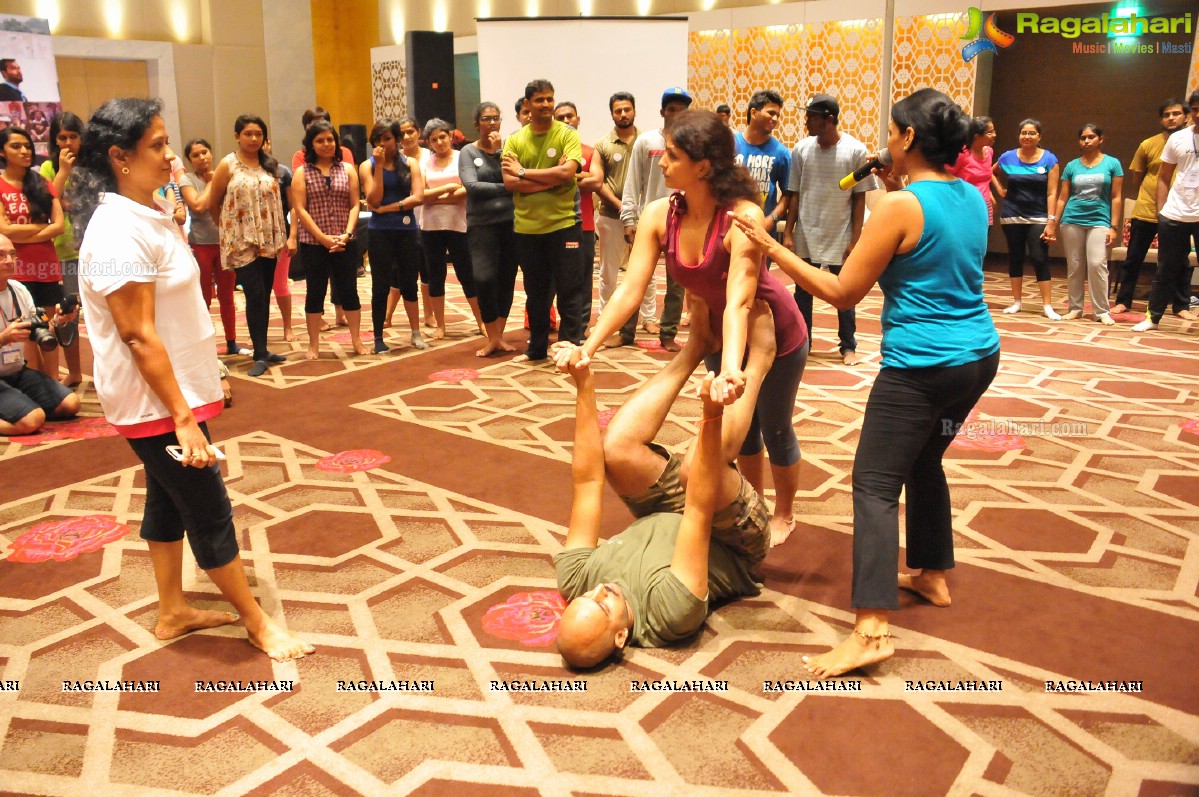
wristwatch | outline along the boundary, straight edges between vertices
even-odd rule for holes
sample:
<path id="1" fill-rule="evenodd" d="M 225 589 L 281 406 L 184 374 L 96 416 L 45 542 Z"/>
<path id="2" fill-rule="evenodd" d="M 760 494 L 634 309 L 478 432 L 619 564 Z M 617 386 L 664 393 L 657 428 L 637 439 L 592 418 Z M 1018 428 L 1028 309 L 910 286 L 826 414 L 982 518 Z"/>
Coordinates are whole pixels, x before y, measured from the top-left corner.
<path id="1" fill-rule="evenodd" d="M 519 179 L 523 179 L 524 178 L 526 173 L 526 169 L 523 167 L 519 169 L 518 173 L 518 177 Z"/>

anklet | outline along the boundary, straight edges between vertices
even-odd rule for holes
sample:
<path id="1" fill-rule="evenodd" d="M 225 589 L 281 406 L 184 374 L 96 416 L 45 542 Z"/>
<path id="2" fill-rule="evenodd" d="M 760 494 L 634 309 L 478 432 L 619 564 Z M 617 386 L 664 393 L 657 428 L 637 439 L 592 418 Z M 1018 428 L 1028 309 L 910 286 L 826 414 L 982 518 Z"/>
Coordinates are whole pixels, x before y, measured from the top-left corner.
<path id="1" fill-rule="evenodd" d="M 854 633 L 863 639 L 867 643 L 873 642 L 877 643 L 886 638 L 892 638 L 894 635 L 888 632 L 877 634 L 867 634 L 855 628 Z"/>

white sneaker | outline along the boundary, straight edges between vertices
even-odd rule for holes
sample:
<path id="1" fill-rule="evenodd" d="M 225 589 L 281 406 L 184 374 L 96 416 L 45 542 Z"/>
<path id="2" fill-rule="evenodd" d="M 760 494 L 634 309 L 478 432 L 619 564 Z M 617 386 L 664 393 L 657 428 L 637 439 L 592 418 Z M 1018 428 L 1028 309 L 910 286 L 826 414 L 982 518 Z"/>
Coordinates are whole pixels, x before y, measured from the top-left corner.
<path id="1" fill-rule="evenodd" d="M 1014 314 L 1019 313 L 1022 309 L 1022 303 L 1018 301 L 1012 304 L 1008 307 L 1003 310 L 1003 313 L 1008 314 Z"/>
<path id="2" fill-rule="evenodd" d="M 1104 313 L 1097 316 L 1096 320 L 1104 325 L 1114 325 L 1116 323 L 1109 313 Z"/>
<path id="3" fill-rule="evenodd" d="M 1047 319 L 1057 321 L 1062 320 L 1062 316 L 1053 309 L 1051 305 L 1047 304 L 1043 306 L 1043 313 Z"/>
<path id="4" fill-rule="evenodd" d="M 1158 324 L 1153 322 L 1148 318 L 1130 328 L 1135 332 L 1143 332 L 1153 330 L 1158 328 Z"/>
<path id="5" fill-rule="evenodd" d="M 1070 321 L 1078 319 L 1082 317 L 1082 312 L 1077 310 L 1073 310 L 1060 317 L 1060 320 Z"/>

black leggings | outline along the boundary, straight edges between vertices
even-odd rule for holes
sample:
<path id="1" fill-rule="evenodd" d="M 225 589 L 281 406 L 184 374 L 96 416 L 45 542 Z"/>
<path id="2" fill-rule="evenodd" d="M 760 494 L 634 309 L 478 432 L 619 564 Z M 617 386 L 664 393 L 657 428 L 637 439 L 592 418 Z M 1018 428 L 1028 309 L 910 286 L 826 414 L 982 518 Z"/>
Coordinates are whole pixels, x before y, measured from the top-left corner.
<path id="1" fill-rule="evenodd" d="M 470 226 L 467 234 L 481 317 L 486 325 L 500 318 L 507 318 L 513 301 L 514 285 L 518 268 L 517 243 L 512 221 L 502 223 Z"/>
<path id="2" fill-rule="evenodd" d="M 166 453 L 166 447 L 179 444 L 175 432 L 168 433 L 144 438 L 129 438 L 128 442 L 145 467 L 146 493 L 140 536 L 147 541 L 167 543 L 180 541 L 186 536 L 198 565 L 205 570 L 215 569 L 230 563 L 239 554 L 231 506 L 218 463 L 204 469 L 183 466 Z M 211 440 L 206 424 L 201 422 L 199 426 L 205 437 Z"/>
<path id="3" fill-rule="evenodd" d="M 269 301 L 277 262 L 276 258 L 261 257 L 235 269 L 238 283 L 242 286 L 245 301 L 247 325 L 253 347 L 253 356 L 256 361 L 264 360 L 270 355 L 267 346 L 267 332 L 269 320 Z"/>
<path id="4" fill-rule="evenodd" d="M 854 608 L 889 610 L 898 609 L 897 565 L 899 544 L 898 501 L 901 490 L 906 489 L 907 564 L 909 568 L 947 570 L 954 566 L 952 519 L 949 489 L 942 465 L 942 455 L 996 374 L 1000 358 L 999 352 L 960 366 L 906 369 L 889 367 L 881 369 L 869 396 L 855 458 L 852 477 L 854 519 L 852 604 Z"/>
<path id="5" fill-rule="evenodd" d="M 357 311 L 361 309 L 356 286 L 357 257 L 353 251 L 345 250 L 338 252 L 331 252 L 323 246 L 312 244 L 300 244 L 307 273 L 307 292 L 305 302 L 305 312 L 309 314 L 319 314 L 323 312 L 327 288 L 331 281 L 335 287 L 334 293 L 345 311 Z"/>
<path id="6" fill-rule="evenodd" d="M 1045 224 L 1001 224 L 1009 252 L 1009 278 L 1023 278 L 1025 253 L 1035 269 L 1037 282 L 1046 282 L 1052 278 L 1048 262 L 1048 246 L 1040 237 L 1045 228 Z"/>
<path id="7" fill-rule="evenodd" d="M 470 250 L 467 239 L 467 233 L 445 230 L 422 230 L 420 237 L 424 258 L 430 297 L 441 297 L 445 295 L 445 284 L 447 273 L 447 251 L 453 263 L 456 276 L 463 289 L 466 298 L 475 298 L 476 292 Z"/>
<path id="8" fill-rule="evenodd" d="M 375 337 L 381 337 L 386 314 L 389 293 L 392 288 L 399 289 L 405 302 L 418 301 L 417 280 L 423 265 L 423 256 L 417 231 L 403 230 L 375 229 L 370 234 L 368 251 L 371 267 L 371 304 L 373 329 Z"/>

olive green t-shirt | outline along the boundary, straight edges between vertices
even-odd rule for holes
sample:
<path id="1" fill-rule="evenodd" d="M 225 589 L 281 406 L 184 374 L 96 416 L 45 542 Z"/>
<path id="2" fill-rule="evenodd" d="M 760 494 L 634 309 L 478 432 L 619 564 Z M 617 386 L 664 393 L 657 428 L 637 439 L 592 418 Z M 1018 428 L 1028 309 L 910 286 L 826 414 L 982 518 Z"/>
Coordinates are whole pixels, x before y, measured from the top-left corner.
<path id="1" fill-rule="evenodd" d="M 708 598 L 696 597 L 669 569 L 683 515 L 675 513 L 657 513 L 636 520 L 624 531 L 592 548 L 573 548 L 559 552 L 554 558 L 559 590 L 568 601 L 603 583 L 614 583 L 622 590 L 635 618 L 629 642 L 640 647 L 663 647 L 694 635 L 706 619 L 709 603 L 758 594 L 761 587 L 752 579 L 748 562 L 718 540 L 712 540 L 709 553 Z"/>
<path id="2" fill-rule="evenodd" d="M 522 234 L 546 234 L 573 226 L 577 220 L 575 210 L 576 180 L 569 180 L 549 190 L 532 193 L 513 193 L 515 207 L 514 230 Z M 556 120 L 547 132 L 539 134 L 533 132 L 532 125 L 527 125 L 509 137 L 504 144 L 504 154 L 513 153 L 525 169 L 547 169 L 559 166 L 564 159 L 577 161 L 581 171 L 583 159 L 579 136 L 574 128 Z"/>

